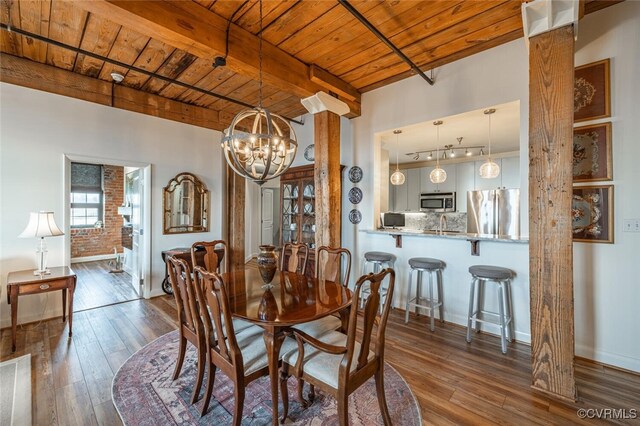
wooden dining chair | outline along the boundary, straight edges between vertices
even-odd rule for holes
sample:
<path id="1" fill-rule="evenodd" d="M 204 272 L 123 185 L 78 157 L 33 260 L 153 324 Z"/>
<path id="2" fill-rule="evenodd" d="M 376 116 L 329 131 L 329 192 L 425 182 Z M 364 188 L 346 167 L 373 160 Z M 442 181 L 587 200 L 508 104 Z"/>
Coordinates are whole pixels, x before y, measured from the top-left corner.
<path id="1" fill-rule="evenodd" d="M 201 241 L 193 243 L 191 247 L 191 258 L 193 267 L 200 266 L 206 270 L 221 273 L 228 271 L 228 256 L 227 245 L 224 240 L 214 240 L 212 241 Z M 198 256 L 199 258 L 198 252 L 204 248 L 204 253 L 203 260 L 199 261 Z M 216 250 L 223 249 L 223 255 L 221 260 Z"/>
<path id="2" fill-rule="evenodd" d="M 177 379 L 180 374 L 184 360 L 187 342 L 189 342 L 195 346 L 198 354 L 196 382 L 192 393 L 191 404 L 195 403 L 198 398 L 203 379 L 206 362 L 206 346 L 205 334 L 199 311 L 196 291 L 188 263 L 184 260 L 169 255 L 168 260 L 169 277 L 177 307 L 178 325 L 180 339 L 178 356 L 173 376 L 173 380 Z"/>
<path id="3" fill-rule="evenodd" d="M 280 270 L 297 273 L 304 275 L 306 271 L 307 262 L 309 253 L 308 246 L 304 244 L 290 243 L 285 243 L 282 249 L 280 263 Z M 290 252 L 288 257 L 286 252 Z"/>
<path id="4" fill-rule="evenodd" d="M 195 279 L 200 283 L 196 286 L 200 303 L 200 313 L 204 327 L 207 345 L 206 358 L 208 366 L 207 384 L 204 402 L 201 411 L 201 416 L 206 413 L 212 394 L 217 369 L 221 370 L 234 384 L 234 394 L 235 404 L 233 418 L 233 425 L 240 425 L 242 418 L 246 386 L 251 382 L 261 377 L 269 375 L 268 361 L 262 328 L 258 327 L 248 329 L 236 334 L 231 314 L 231 310 L 225 285 L 220 275 L 214 272 L 208 272 L 200 267 L 195 267 Z M 293 341 L 283 343 L 283 347 L 288 347 L 290 351 L 296 346 Z"/>
<path id="5" fill-rule="evenodd" d="M 351 309 L 347 334 L 334 331 L 326 334 L 319 339 L 297 330 L 292 330 L 297 342 L 297 349 L 287 353 L 283 356 L 280 379 L 283 408 L 282 423 L 288 415 L 288 397 L 287 380 L 292 374 L 299 379 L 298 396 L 305 407 L 309 404 L 303 397 L 302 391 L 304 382 L 311 384 L 332 395 L 337 399 L 339 425 L 344 426 L 348 425 L 348 396 L 371 377 L 375 377 L 377 398 L 385 426 L 391 424 L 384 391 L 384 359 L 385 331 L 390 309 L 395 280 L 394 269 L 388 268 L 379 273 L 362 276 L 356 283 L 352 301 L 353 306 L 357 306 L 364 283 L 369 285 L 370 293 L 366 300 L 363 315 L 362 338 L 360 342 L 356 341 L 358 314 L 358 309 Z M 388 278 L 388 297 L 384 298 L 384 304 L 381 314 L 379 310 L 382 283 Z M 310 391 L 309 398 L 313 401 L 314 394 Z M 375 339 L 372 338 L 375 326 Z"/>
<path id="6" fill-rule="evenodd" d="M 322 246 L 317 250 L 316 257 L 316 264 L 315 277 L 319 280 L 330 281 L 336 283 L 340 283 L 343 287 L 348 288 L 351 266 L 351 255 L 350 251 L 344 248 L 333 248 L 326 246 Z M 330 315 L 313 321 L 297 325 L 294 328 L 312 336 L 318 338 L 328 332 L 342 328 L 342 322 L 339 316 Z"/>

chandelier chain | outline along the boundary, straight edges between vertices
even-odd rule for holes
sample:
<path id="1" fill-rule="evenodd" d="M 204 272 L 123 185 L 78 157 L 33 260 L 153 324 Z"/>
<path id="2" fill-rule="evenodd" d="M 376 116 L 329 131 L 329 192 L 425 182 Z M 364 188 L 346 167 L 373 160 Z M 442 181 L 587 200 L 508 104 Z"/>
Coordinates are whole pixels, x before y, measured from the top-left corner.
<path id="1" fill-rule="evenodd" d="M 259 22 L 260 20 L 259 26 L 260 30 L 259 37 L 259 107 L 261 108 L 263 107 L 262 100 L 263 95 L 262 88 L 263 90 L 262 71 L 262 61 L 263 55 L 262 51 L 263 37 L 263 33 L 262 35 L 263 30 L 262 25 L 263 15 L 262 0 L 259 0 Z"/>

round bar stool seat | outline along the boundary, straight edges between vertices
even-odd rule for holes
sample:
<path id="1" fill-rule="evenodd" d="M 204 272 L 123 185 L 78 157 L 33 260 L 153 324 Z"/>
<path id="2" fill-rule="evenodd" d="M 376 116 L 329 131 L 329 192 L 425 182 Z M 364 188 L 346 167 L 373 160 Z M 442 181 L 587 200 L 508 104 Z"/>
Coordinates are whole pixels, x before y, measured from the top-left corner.
<path id="1" fill-rule="evenodd" d="M 498 325 L 500 329 L 501 343 L 501 350 L 504 355 L 507 351 L 507 341 L 513 341 L 514 337 L 513 313 L 511 295 L 511 279 L 515 276 L 515 272 L 510 269 L 502 267 L 490 265 L 474 265 L 469 268 L 469 272 L 472 276 L 470 291 L 466 341 L 471 344 L 471 331 L 473 325 L 477 333 L 480 329 L 480 323 L 489 323 Z M 486 282 L 493 282 L 497 287 L 497 298 L 499 312 L 492 312 L 484 310 L 484 288 Z M 487 317 L 491 317 L 498 320 L 487 319 Z"/>
<path id="2" fill-rule="evenodd" d="M 510 279 L 514 276 L 514 272 L 507 268 L 495 266 L 485 265 L 475 265 L 470 267 L 469 268 L 469 272 L 472 276 L 476 276 L 480 278 L 502 280 Z"/>
<path id="3" fill-rule="evenodd" d="M 377 273 L 381 271 L 383 267 L 394 268 L 396 256 L 390 253 L 375 251 L 364 252 L 361 270 L 363 276 L 365 274 L 368 265 L 373 265 L 373 273 Z M 360 304 L 361 308 L 364 307 L 364 303 L 370 292 L 368 285 L 362 288 L 361 293 Z M 382 297 L 386 297 L 387 291 L 386 287 L 381 287 L 380 292 Z M 380 310 L 384 304 L 381 302 L 380 305 Z"/>
<path id="4" fill-rule="evenodd" d="M 411 258 L 408 262 L 410 267 L 415 268 L 420 268 L 430 270 L 440 269 L 444 268 L 445 264 L 444 262 L 438 259 L 430 258 Z"/>
<path id="5" fill-rule="evenodd" d="M 412 306 L 415 307 L 415 313 L 419 316 L 419 309 L 423 309 L 428 310 L 430 318 L 430 330 L 435 332 L 435 318 L 434 316 L 436 307 L 439 311 L 440 322 L 444 322 L 442 271 L 446 265 L 444 262 L 438 259 L 422 257 L 417 257 L 407 260 L 410 267 L 409 282 L 407 288 L 407 292 L 405 310 L 405 323 L 409 322 L 409 311 Z M 428 286 L 428 297 L 422 297 L 422 291 L 421 287 L 423 279 L 423 272 L 427 272 L 429 277 Z M 411 294 L 414 272 L 417 272 L 417 277 L 415 297 L 411 298 Z M 435 296 L 433 286 L 433 278 L 434 272 L 436 276 L 437 290 L 437 299 Z"/>

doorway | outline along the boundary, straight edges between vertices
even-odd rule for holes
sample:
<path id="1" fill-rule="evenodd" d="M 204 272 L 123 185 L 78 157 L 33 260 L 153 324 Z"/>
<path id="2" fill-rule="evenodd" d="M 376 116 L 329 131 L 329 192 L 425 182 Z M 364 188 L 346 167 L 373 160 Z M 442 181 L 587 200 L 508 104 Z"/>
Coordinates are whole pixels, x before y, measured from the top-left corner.
<path id="1" fill-rule="evenodd" d="M 261 236 L 260 240 L 262 245 L 279 245 L 280 241 L 279 200 L 280 189 L 276 187 L 263 187 L 261 190 Z"/>
<path id="2" fill-rule="evenodd" d="M 150 165 L 126 164 L 117 161 L 66 155 L 65 160 L 65 241 L 66 261 L 78 276 L 74 300 L 74 312 L 138 299 L 148 294 L 146 277 L 150 276 L 149 239 L 145 230 L 150 222 L 149 213 L 150 198 L 148 190 L 150 171 Z"/>

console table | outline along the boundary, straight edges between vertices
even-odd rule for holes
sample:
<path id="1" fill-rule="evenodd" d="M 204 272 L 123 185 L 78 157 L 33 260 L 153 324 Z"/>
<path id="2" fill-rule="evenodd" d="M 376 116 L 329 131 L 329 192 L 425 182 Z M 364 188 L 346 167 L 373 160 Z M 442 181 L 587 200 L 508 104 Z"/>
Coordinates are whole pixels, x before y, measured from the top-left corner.
<path id="1" fill-rule="evenodd" d="M 16 334 L 18 306 L 18 300 L 19 296 L 31 294 L 38 294 L 47 292 L 61 290 L 62 292 L 63 312 L 62 321 L 66 321 L 67 297 L 68 292 L 69 331 L 68 336 L 72 337 L 73 295 L 77 279 L 76 275 L 68 266 L 50 268 L 51 273 L 44 275 L 34 275 L 32 270 L 9 272 L 7 283 L 7 294 L 8 302 L 11 306 L 12 348 L 13 353 L 16 349 Z"/>

